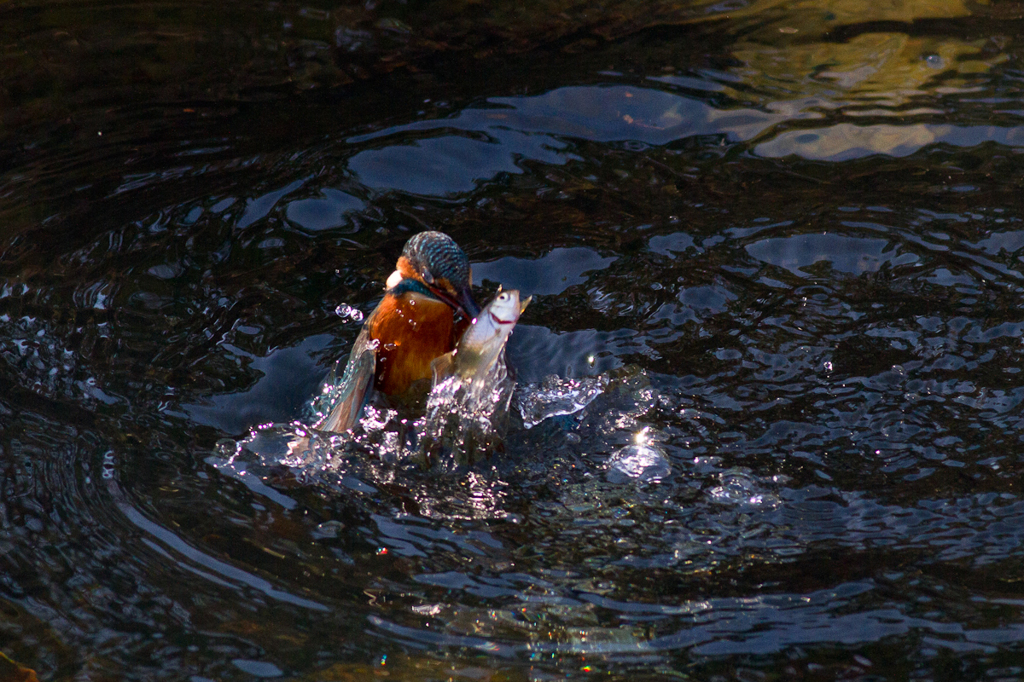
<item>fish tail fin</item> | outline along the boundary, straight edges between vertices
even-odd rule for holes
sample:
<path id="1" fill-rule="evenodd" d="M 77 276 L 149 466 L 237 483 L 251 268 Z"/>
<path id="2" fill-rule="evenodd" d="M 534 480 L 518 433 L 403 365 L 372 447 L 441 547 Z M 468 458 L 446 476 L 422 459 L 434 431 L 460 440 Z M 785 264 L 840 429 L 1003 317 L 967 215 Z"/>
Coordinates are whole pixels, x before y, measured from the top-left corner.
<path id="1" fill-rule="evenodd" d="M 450 352 L 436 358 L 431 362 L 432 376 L 432 385 L 435 386 L 453 373 L 454 363 L 454 352 Z"/>

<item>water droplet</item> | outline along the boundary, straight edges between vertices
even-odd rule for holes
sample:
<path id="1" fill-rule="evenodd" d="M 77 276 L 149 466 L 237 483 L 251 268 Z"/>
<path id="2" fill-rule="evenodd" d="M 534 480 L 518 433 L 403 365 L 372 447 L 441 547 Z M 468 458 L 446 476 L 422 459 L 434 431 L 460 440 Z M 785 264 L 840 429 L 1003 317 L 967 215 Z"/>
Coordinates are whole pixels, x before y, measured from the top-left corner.
<path id="1" fill-rule="evenodd" d="M 345 304 L 341 304 L 335 308 L 335 314 L 344 319 L 359 323 L 363 321 L 364 317 L 363 313 L 358 308 Z"/>
<path id="2" fill-rule="evenodd" d="M 661 448 L 649 442 L 641 444 L 624 447 L 612 455 L 608 460 L 609 468 L 607 476 L 608 480 L 613 483 L 623 483 L 633 480 L 644 482 L 658 481 L 671 473 L 671 466 L 667 456 Z M 642 434 L 646 437 L 646 430 Z"/>

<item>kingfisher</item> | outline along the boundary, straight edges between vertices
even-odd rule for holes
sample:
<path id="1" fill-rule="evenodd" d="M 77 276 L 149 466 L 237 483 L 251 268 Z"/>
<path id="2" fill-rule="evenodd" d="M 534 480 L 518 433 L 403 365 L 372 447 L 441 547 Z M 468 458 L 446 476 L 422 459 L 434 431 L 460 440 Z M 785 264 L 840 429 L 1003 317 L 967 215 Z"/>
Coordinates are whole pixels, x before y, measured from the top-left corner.
<path id="1" fill-rule="evenodd" d="M 352 348 L 341 381 L 335 381 L 336 369 L 328 379 L 314 409 L 325 416 L 313 426 L 324 431 L 344 432 L 354 427 L 374 389 L 388 395 L 399 395 L 407 392 L 415 381 L 432 377 L 431 363 L 434 359 L 453 350 L 465 330 L 480 311 L 470 291 L 472 276 L 467 256 L 451 237 L 439 231 L 427 231 L 415 235 L 407 241 L 394 271 L 386 281 L 384 297 L 366 320 Z"/>

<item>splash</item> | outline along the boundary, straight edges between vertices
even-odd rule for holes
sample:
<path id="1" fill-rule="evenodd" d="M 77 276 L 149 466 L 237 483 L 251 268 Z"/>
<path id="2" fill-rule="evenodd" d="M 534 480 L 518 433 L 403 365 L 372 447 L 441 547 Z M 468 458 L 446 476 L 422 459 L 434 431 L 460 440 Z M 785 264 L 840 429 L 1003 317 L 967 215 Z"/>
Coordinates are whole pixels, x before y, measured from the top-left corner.
<path id="1" fill-rule="evenodd" d="M 475 375 L 467 377 L 452 375 L 436 384 L 429 395 L 421 430 L 422 436 L 419 449 L 429 465 L 443 470 L 447 470 L 474 463 L 499 446 L 508 424 L 509 409 L 515 383 L 509 374 L 503 351 L 484 376 Z"/>
<path id="2" fill-rule="evenodd" d="M 578 378 L 562 378 L 552 375 L 543 380 L 542 384 L 526 386 L 517 396 L 517 406 L 522 418 L 524 428 L 529 429 L 551 417 L 574 414 L 582 410 L 605 390 L 611 380 L 606 375 Z"/>
<path id="3" fill-rule="evenodd" d="M 658 481 L 668 476 L 671 472 L 671 466 L 668 455 L 653 439 L 649 427 L 644 429 L 635 436 L 635 444 L 622 448 L 614 453 L 608 460 L 607 480 L 612 483 L 625 483 L 631 481 L 646 483 Z"/>

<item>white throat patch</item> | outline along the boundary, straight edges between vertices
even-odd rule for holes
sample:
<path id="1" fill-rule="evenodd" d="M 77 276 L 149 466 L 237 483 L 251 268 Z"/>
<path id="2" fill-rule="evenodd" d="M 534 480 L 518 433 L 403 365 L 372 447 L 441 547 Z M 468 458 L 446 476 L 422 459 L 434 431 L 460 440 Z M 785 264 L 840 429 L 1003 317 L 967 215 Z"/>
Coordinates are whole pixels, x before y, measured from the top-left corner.
<path id="1" fill-rule="evenodd" d="M 386 281 L 385 288 L 389 289 L 393 288 L 399 284 L 403 278 L 402 274 L 396 269 L 388 278 Z"/>

